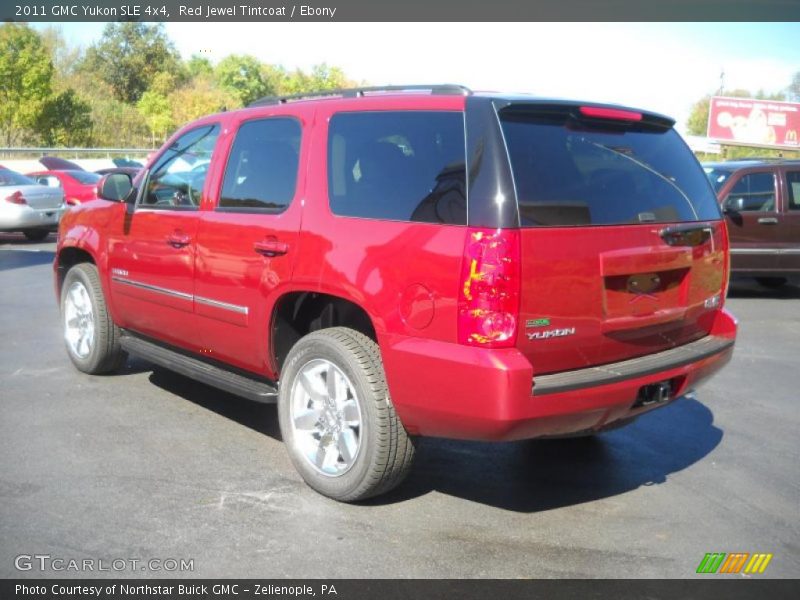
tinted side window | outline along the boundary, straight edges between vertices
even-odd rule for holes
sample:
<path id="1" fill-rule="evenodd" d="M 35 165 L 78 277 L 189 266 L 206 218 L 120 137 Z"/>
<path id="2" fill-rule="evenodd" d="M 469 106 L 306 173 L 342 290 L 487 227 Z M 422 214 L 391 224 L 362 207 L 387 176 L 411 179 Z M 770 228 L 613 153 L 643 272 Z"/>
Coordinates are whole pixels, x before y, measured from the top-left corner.
<path id="1" fill-rule="evenodd" d="M 337 215 L 369 218 L 453 224 L 466 224 L 465 156 L 464 122 L 462 112 L 393 111 L 384 112 L 340 113 L 331 118 L 328 145 L 328 185 L 331 210 Z"/>
<path id="2" fill-rule="evenodd" d="M 159 158 L 152 168 L 149 176 L 145 193 L 141 201 L 142 206 L 150 208 L 174 208 L 191 209 L 199 206 L 209 164 L 219 133 L 219 125 L 207 125 L 190 131 L 178 138 Z"/>
<path id="3" fill-rule="evenodd" d="M 791 171 L 787 173 L 787 184 L 789 199 L 788 206 L 789 210 L 800 210 L 800 171 Z"/>
<path id="4" fill-rule="evenodd" d="M 301 135 L 301 125 L 293 118 L 270 118 L 245 122 L 239 127 L 227 165 L 218 210 L 249 212 L 258 211 L 279 212 L 285 209 L 295 195 Z"/>
<path id="5" fill-rule="evenodd" d="M 774 175 L 770 172 L 762 172 L 760 173 L 753 173 L 742 176 L 729 193 L 724 202 L 724 207 L 741 212 L 753 211 L 762 212 L 775 210 L 775 194 Z"/>

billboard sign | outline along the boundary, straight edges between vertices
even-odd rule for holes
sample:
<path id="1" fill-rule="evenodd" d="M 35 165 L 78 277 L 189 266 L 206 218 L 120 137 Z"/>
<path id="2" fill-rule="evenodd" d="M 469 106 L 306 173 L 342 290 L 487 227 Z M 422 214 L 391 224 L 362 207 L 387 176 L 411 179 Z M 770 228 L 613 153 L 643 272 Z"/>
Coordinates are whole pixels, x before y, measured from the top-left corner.
<path id="1" fill-rule="evenodd" d="M 707 137 L 721 143 L 792 149 L 800 149 L 798 138 L 800 134 L 800 103 L 796 103 L 729 97 L 712 97 L 710 103 Z"/>

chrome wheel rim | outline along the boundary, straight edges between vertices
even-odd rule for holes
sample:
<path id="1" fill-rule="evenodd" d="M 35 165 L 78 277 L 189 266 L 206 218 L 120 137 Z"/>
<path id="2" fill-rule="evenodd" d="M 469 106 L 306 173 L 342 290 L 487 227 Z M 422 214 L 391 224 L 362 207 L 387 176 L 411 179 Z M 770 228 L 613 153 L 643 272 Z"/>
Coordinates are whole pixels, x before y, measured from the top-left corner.
<path id="1" fill-rule="evenodd" d="M 293 433 L 294 445 L 300 455 L 318 472 L 324 475 L 334 477 L 343 475 L 354 465 L 361 445 L 362 421 L 361 411 L 355 389 L 347 376 L 333 363 L 324 359 L 315 359 L 302 366 L 295 377 L 290 394 L 290 421 Z"/>
<path id="2" fill-rule="evenodd" d="M 87 289 L 82 283 L 76 281 L 70 285 L 66 293 L 64 303 L 64 336 L 70 350 L 77 358 L 84 359 L 90 355 L 94 344 L 94 334 L 95 330 L 92 303 Z"/>

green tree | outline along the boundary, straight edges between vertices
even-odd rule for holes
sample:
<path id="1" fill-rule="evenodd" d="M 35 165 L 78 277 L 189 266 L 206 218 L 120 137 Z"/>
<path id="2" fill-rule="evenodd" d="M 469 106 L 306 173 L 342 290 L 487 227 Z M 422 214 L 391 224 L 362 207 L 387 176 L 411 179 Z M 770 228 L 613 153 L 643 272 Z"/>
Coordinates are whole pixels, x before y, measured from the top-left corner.
<path id="1" fill-rule="evenodd" d="M 312 66 L 309 74 L 300 69 L 298 69 L 286 75 L 282 84 L 281 93 L 290 94 L 298 94 L 332 90 L 351 87 L 356 84 L 348 79 L 339 67 L 330 67 L 325 63 Z"/>
<path id="2" fill-rule="evenodd" d="M 255 57 L 248 55 L 229 55 L 217 64 L 215 71 L 215 77 L 219 85 L 238 99 L 239 106 L 244 106 L 265 95 L 275 94 L 277 90 L 271 87 L 271 82 L 265 80 L 262 70 L 262 65 Z"/>
<path id="3" fill-rule="evenodd" d="M 24 24 L 6 23 L 0 26 L 0 133 L 8 146 L 35 127 L 40 115 L 44 101 L 50 96 L 53 74 L 53 67 L 50 57 L 37 33 Z"/>
<path id="4" fill-rule="evenodd" d="M 91 109 L 90 105 L 80 99 L 71 88 L 47 99 L 44 103 L 35 127 L 45 146 L 74 146 L 87 145 L 91 143 L 92 121 L 90 117 Z"/>
<path id="5" fill-rule="evenodd" d="M 207 58 L 197 55 L 193 55 L 186 63 L 186 69 L 190 78 L 193 79 L 199 77 L 210 77 L 213 73 L 213 67 L 211 63 Z"/>
<path id="6" fill-rule="evenodd" d="M 152 145 L 155 146 L 157 138 L 161 140 L 165 139 L 168 131 L 173 125 L 170 106 L 168 99 L 162 95 L 152 91 L 145 91 L 137 104 L 137 110 L 145 119 L 150 130 Z"/>
<path id="7" fill-rule="evenodd" d="M 92 73 L 109 85 L 116 99 L 135 104 L 150 87 L 155 77 L 162 72 L 170 73 L 181 79 L 182 67 L 178 53 L 173 44 L 166 35 L 162 24 L 150 25 L 140 22 L 123 22 L 107 24 L 100 40 L 88 49 L 82 65 L 83 70 Z"/>
<path id="8" fill-rule="evenodd" d="M 209 77 L 197 77 L 187 85 L 171 93 L 168 98 L 172 120 L 176 125 L 182 125 L 207 114 L 214 113 L 238 105 L 239 99 L 228 92 L 216 86 Z"/>

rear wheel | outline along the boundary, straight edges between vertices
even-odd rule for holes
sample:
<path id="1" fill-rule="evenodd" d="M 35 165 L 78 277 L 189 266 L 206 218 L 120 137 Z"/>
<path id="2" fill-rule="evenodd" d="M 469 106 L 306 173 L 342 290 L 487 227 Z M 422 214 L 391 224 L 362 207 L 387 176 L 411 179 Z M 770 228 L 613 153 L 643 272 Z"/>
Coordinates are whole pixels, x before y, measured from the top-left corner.
<path id="1" fill-rule="evenodd" d="M 23 230 L 24 236 L 30 241 L 42 241 L 47 238 L 50 232 L 47 230 L 35 229 Z"/>
<path id="2" fill-rule="evenodd" d="M 787 279 L 780 277 L 757 277 L 756 280 L 761 286 L 771 289 L 777 289 L 783 286 L 787 283 Z"/>
<path id="3" fill-rule="evenodd" d="M 124 362 L 126 355 L 119 345 L 120 332 L 110 317 L 100 283 L 96 267 L 90 263 L 81 263 L 71 268 L 65 276 L 61 296 L 61 308 L 63 332 L 68 354 L 73 363 L 80 371 L 91 374 L 100 374 L 116 370 Z"/>
<path id="4" fill-rule="evenodd" d="M 340 501 L 357 501 L 387 492 L 399 484 L 407 475 L 411 467 L 414 451 L 413 439 L 407 434 L 395 412 L 388 392 L 378 346 L 373 340 L 352 329 L 337 327 L 313 332 L 297 342 L 288 355 L 282 371 L 279 399 L 279 421 L 282 435 L 293 463 L 307 484 L 322 494 Z"/>

